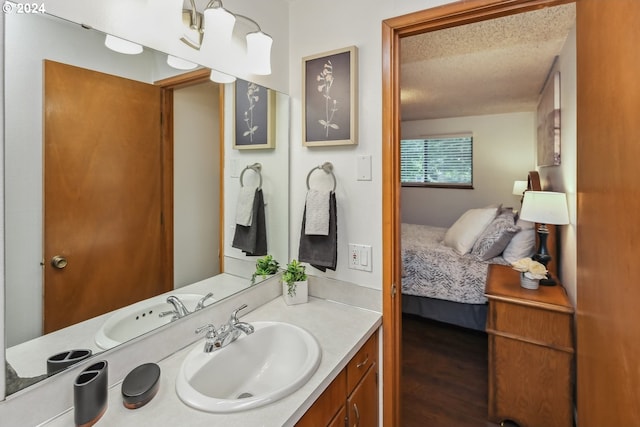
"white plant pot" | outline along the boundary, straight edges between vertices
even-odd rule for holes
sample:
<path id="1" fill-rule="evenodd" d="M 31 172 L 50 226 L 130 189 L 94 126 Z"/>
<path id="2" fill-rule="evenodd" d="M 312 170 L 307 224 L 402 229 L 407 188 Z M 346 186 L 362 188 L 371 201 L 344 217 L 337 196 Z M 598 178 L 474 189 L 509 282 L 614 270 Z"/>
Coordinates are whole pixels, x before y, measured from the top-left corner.
<path id="1" fill-rule="evenodd" d="M 528 289 L 534 290 L 539 288 L 539 280 L 537 279 L 531 279 L 527 277 L 524 273 L 521 273 L 521 278 L 520 283 L 521 281 L 521 287 Z"/>
<path id="2" fill-rule="evenodd" d="M 304 280 L 306 281 L 294 282 L 295 288 L 293 295 L 289 295 L 288 291 L 288 287 L 286 282 L 282 282 L 283 290 L 283 297 L 287 305 L 292 305 L 306 303 L 308 302 L 308 281 Z"/>

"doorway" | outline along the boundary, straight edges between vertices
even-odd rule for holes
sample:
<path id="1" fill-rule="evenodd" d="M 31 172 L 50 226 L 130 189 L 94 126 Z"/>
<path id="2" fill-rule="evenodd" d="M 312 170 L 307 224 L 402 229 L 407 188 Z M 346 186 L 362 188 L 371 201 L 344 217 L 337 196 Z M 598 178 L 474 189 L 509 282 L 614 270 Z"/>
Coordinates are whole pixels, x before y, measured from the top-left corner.
<path id="1" fill-rule="evenodd" d="M 384 21 L 382 26 L 383 40 L 383 198 L 383 240 L 385 244 L 383 250 L 383 268 L 384 366 L 384 409 L 383 422 L 385 426 L 402 425 L 401 403 L 402 343 L 402 311 L 400 285 L 401 281 L 400 236 L 400 145 L 400 39 L 417 34 L 500 17 L 566 3 L 569 1 L 532 0 L 510 1 L 498 1 L 476 0 L 462 3 L 454 3 Z"/>

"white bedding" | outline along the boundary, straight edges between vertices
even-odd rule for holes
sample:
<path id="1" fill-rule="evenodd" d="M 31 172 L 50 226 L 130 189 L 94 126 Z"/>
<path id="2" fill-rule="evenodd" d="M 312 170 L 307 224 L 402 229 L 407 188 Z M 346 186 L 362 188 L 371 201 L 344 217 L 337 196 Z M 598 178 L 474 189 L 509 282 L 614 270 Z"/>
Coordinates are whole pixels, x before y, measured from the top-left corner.
<path id="1" fill-rule="evenodd" d="M 492 263 L 507 264 L 501 257 L 494 258 L 488 261 L 478 261 L 474 255 L 460 255 L 453 249 L 444 245 L 443 241 L 447 228 L 402 223 L 402 259 L 403 263 L 402 292 L 404 294 L 434 298 L 469 304 L 484 304 L 487 300 L 484 294 L 488 265 Z"/>

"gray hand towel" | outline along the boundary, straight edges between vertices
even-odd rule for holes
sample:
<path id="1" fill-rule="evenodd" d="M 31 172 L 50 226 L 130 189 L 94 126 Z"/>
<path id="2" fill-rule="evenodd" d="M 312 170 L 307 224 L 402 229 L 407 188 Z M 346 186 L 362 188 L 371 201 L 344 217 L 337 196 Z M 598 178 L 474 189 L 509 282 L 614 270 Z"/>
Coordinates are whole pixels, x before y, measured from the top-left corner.
<path id="1" fill-rule="evenodd" d="M 261 189 L 257 189 L 255 194 L 252 212 L 253 212 L 252 220 L 250 226 L 245 226 L 236 224 L 236 227 L 232 247 L 240 249 L 250 256 L 262 256 L 267 255 L 267 241 L 266 228 L 265 211 L 263 194 Z"/>
<path id="2" fill-rule="evenodd" d="M 320 235 L 308 235 L 305 233 L 306 219 L 306 211 L 307 207 L 305 205 L 305 212 L 302 223 L 298 259 L 302 262 L 307 262 L 316 268 L 324 272 L 328 269 L 335 271 L 337 263 L 337 209 L 335 193 L 331 191 L 329 202 L 329 228 L 328 235 L 324 236 Z"/>

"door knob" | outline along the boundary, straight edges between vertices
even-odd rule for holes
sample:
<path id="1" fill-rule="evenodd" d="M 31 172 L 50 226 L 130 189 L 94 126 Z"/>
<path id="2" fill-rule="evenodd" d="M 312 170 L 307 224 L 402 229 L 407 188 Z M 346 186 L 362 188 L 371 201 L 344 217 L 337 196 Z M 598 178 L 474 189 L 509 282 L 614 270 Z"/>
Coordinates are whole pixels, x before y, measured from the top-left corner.
<path id="1" fill-rule="evenodd" d="M 67 260 L 65 257 L 58 255 L 59 256 L 54 256 L 51 260 L 51 264 L 54 268 L 59 269 L 64 269 L 67 265 Z"/>

